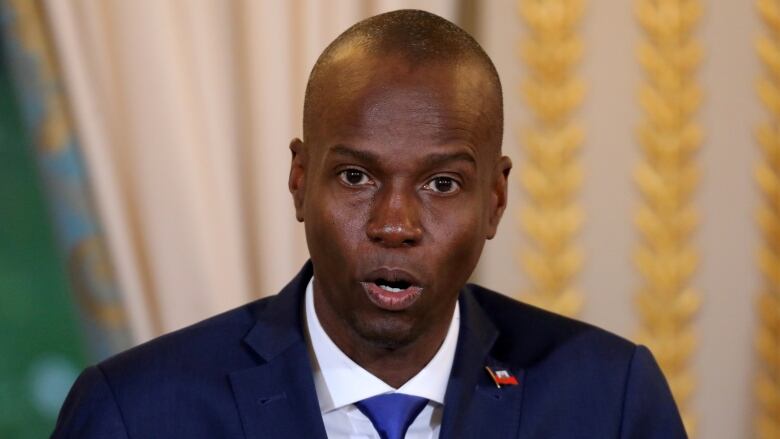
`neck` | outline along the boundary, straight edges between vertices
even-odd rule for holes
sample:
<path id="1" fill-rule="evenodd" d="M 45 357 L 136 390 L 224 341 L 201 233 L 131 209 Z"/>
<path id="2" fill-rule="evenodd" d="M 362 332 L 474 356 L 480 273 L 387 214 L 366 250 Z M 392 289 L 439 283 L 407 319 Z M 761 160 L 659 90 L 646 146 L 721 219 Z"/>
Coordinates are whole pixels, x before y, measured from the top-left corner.
<path id="1" fill-rule="evenodd" d="M 449 325 L 448 320 L 445 325 L 430 330 L 413 341 L 401 346 L 388 347 L 366 339 L 353 332 L 354 336 L 340 342 L 333 339 L 337 346 L 348 356 L 359 365 L 387 384 L 396 389 L 400 387 L 416 375 L 428 364 L 438 351 L 446 336 Z"/>
<path id="2" fill-rule="evenodd" d="M 441 346 L 448 332 L 455 304 L 453 303 L 447 318 L 438 319 L 410 339 L 396 344 L 363 335 L 344 319 L 338 317 L 316 291 L 315 283 L 314 305 L 317 317 L 325 332 L 339 349 L 357 364 L 390 386 L 397 389 L 416 375 L 430 362 Z"/>

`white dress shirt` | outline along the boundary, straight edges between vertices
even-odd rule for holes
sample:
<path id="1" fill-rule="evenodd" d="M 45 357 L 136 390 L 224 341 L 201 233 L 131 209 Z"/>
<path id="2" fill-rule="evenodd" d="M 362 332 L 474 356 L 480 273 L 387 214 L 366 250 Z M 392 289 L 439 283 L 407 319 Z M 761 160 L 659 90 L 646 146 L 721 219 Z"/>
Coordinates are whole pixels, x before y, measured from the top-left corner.
<path id="1" fill-rule="evenodd" d="M 397 392 L 425 398 L 429 401 L 408 429 L 406 439 L 438 439 L 442 418 L 444 398 L 453 362 L 459 331 L 459 307 L 457 303 L 444 342 L 429 363 L 416 375 L 398 389 L 393 388 L 357 364 L 339 349 L 323 329 L 316 314 L 314 306 L 312 277 L 305 294 L 305 314 L 309 349 L 317 395 L 328 439 L 380 439 L 370 420 L 353 404 L 361 400 L 382 394 Z"/>

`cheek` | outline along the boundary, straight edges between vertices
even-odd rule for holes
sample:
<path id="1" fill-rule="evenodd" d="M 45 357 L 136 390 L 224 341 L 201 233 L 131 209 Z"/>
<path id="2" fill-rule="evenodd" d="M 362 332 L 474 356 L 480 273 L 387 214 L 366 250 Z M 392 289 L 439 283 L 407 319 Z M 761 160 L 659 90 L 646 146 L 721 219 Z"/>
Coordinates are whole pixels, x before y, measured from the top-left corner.
<path id="1" fill-rule="evenodd" d="M 368 213 L 369 201 L 338 197 L 324 191 L 312 198 L 306 209 L 307 216 L 304 222 L 308 241 L 317 243 L 328 252 L 328 256 L 333 257 L 339 254 L 353 254 L 364 234 L 364 226 Z"/>
<path id="2" fill-rule="evenodd" d="M 446 261 L 447 272 L 459 272 L 457 277 L 468 278 L 480 254 L 485 240 L 483 231 L 485 223 L 479 209 L 468 205 L 460 208 L 430 209 L 426 214 L 426 227 L 436 245 L 430 246 L 436 249 L 441 259 Z"/>

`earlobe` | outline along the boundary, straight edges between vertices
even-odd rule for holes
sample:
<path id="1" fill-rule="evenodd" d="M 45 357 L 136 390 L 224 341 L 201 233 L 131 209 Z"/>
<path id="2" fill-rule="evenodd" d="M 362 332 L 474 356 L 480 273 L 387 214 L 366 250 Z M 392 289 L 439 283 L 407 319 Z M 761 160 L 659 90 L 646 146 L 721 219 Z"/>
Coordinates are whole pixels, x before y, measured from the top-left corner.
<path id="1" fill-rule="evenodd" d="M 305 145 L 300 139 L 296 138 L 290 142 L 291 160 L 290 172 L 288 179 L 288 187 L 293 199 L 296 215 L 296 219 L 300 222 L 304 221 L 305 180 L 305 173 L 306 169 L 305 164 Z"/>

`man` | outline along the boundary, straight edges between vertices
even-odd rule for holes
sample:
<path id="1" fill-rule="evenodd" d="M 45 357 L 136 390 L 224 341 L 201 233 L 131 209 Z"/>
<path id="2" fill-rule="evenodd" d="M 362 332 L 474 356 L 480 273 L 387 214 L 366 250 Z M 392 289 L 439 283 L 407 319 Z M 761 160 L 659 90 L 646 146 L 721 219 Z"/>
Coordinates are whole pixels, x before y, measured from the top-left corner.
<path id="1" fill-rule="evenodd" d="M 525 305 L 477 286 L 465 285 L 480 256 L 485 240 L 493 237 L 506 205 L 510 160 L 500 154 L 503 125 L 501 86 L 492 62 L 472 38 L 448 21 L 423 11 L 398 11 L 370 18 L 350 28 L 325 50 L 311 73 L 305 98 L 303 140 L 293 139 L 289 182 L 298 220 L 304 222 L 311 260 L 279 295 L 263 299 L 129 350 L 83 372 L 63 408 L 53 437 L 180 438 L 420 438 L 685 437 L 681 422 L 665 381 L 648 350 L 593 327 Z"/>

